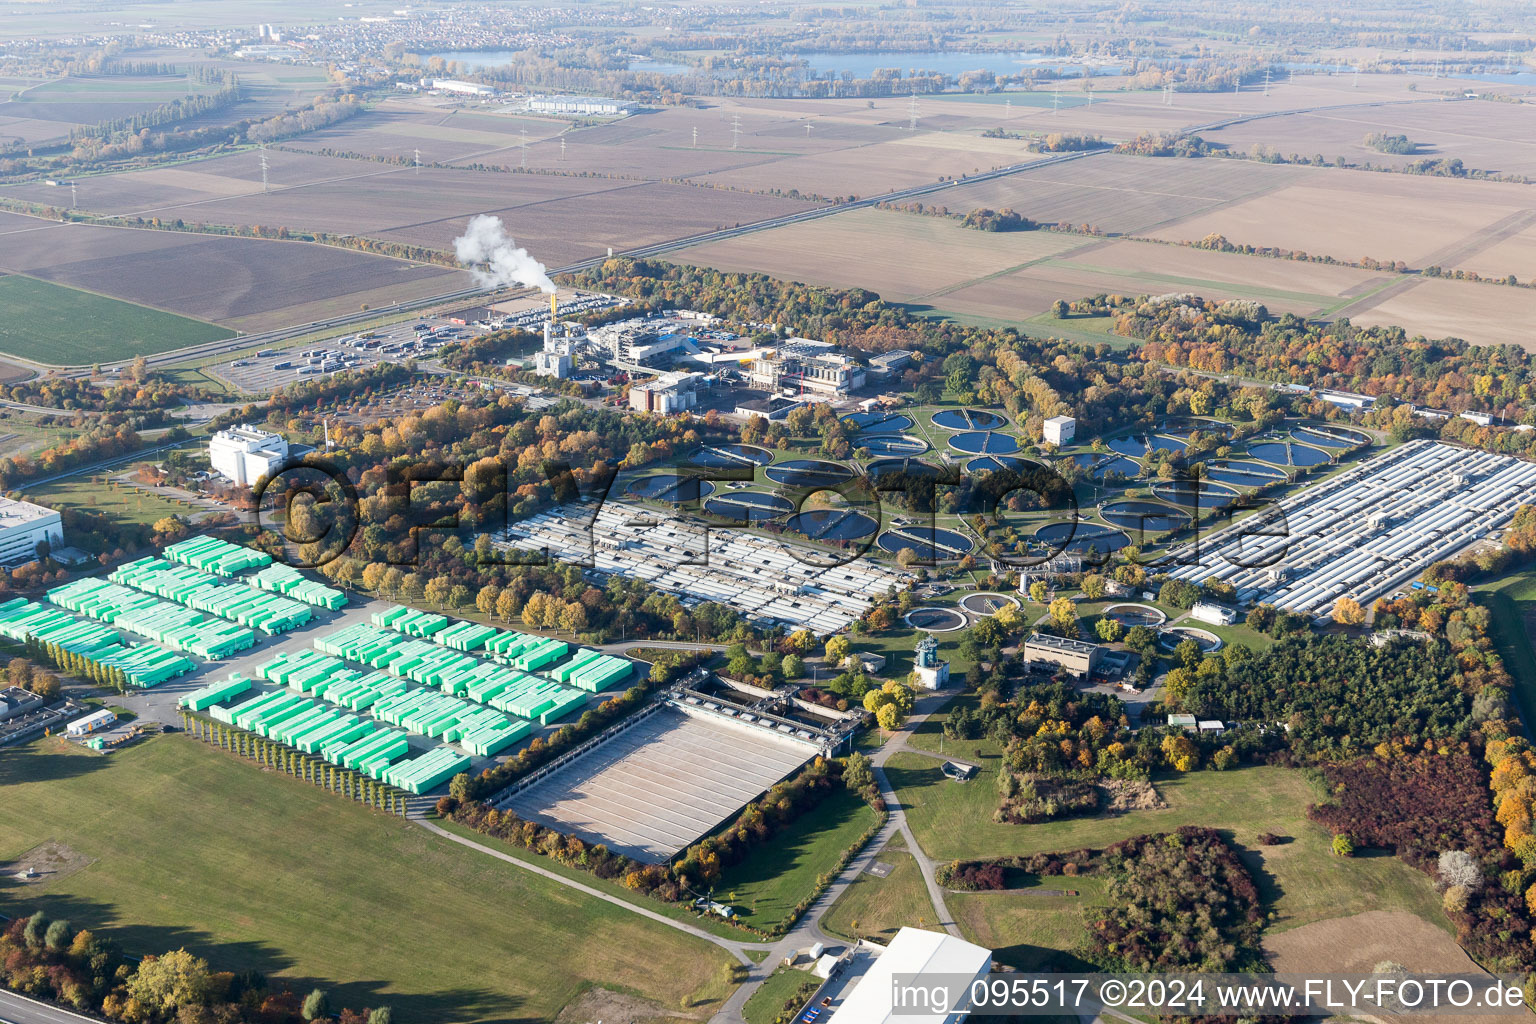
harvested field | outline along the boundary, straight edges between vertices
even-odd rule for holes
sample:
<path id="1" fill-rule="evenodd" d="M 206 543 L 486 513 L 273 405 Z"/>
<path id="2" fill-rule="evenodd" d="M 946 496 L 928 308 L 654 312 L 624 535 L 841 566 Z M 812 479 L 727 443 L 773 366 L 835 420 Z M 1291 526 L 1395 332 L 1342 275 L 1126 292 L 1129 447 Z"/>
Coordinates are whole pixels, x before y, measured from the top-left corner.
<path id="1" fill-rule="evenodd" d="M 0 269 L 248 331 L 314 319 L 316 312 L 354 310 L 363 302 L 376 305 L 465 288 L 469 278 L 462 272 L 317 245 L 161 231 L 64 224 L 0 213 Z"/>
<path id="2" fill-rule="evenodd" d="M 878 209 L 865 209 L 686 249 L 672 255 L 673 260 L 737 271 L 758 270 L 783 278 L 844 287 L 866 287 L 893 301 L 908 301 L 942 288 L 956 286 L 1057 255 L 1094 242 L 1079 236 L 1045 231 L 993 233 L 964 228 L 952 220 Z"/>
<path id="3" fill-rule="evenodd" d="M 1276 973 L 1323 974 L 1371 974 L 1383 961 L 1401 965 L 1411 975 L 1473 975 L 1493 979 L 1466 954 L 1448 931 L 1412 914 L 1399 911 L 1370 911 L 1350 916 L 1327 919 L 1264 937 L 1263 948 Z M 1509 1020 L 1507 1013 L 1460 1013 L 1454 1018 L 1467 1024 L 1498 1024 Z M 1415 1015 L 1381 1013 L 1372 1016 L 1383 1021 L 1411 1021 Z"/>
<path id="4" fill-rule="evenodd" d="M 490 158 L 509 147 L 514 151 L 513 162 L 517 162 L 516 151 L 521 149 L 523 130 L 530 145 L 564 130 L 565 123 L 548 119 L 471 113 L 431 108 L 407 101 L 389 101 L 375 109 L 333 127 L 285 141 L 282 148 L 303 151 L 323 150 L 415 160 L 415 150 L 420 149 L 422 163 L 442 163 L 465 158 Z"/>
<path id="5" fill-rule="evenodd" d="M 1403 911 L 1368 911 L 1350 916 L 1325 919 L 1265 936 L 1264 947 L 1276 972 L 1368 972 L 1383 959 L 1400 963 L 1412 973 L 1477 973 L 1481 970 L 1456 943 L 1444 925 L 1437 926 L 1414 914 Z"/>
<path id="6" fill-rule="evenodd" d="M 1494 245 L 1526 224 L 1527 211 L 1536 209 L 1536 200 L 1528 186 L 1310 167 L 1296 183 L 1261 196 L 1168 226 L 1152 234 L 1165 239 L 1195 241 L 1216 232 L 1235 243 L 1279 247 L 1351 260 L 1367 257 L 1403 261 L 1416 268 L 1431 265 L 1462 266 L 1475 253 Z"/>
<path id="7" fill-rule="evenodd" d="M 28 88 L 0 105 L 0 117 L 16 117 L 61 123 L 66 126 L 80 124 L 94 124 L 147 111 L 193 92 L 208 91 L 209 87 L 194 83 L 190 87 L 186 75 L 171 76 L 113 76 L 61 78 Z"/>
<path id="8" fill-rule="evenodd" d="M 1047 310 L 1057 298 L 1074 299 L 1102 292 L 1131 294 L 1191 291 L 1213 298 L 1251 298 L 1275 310 L 1320 315 L 1396 277 L 1350 268 L 1212 252 L 1142 241 L 1114 241 L 1056 232 L 985 233 L 963 228 L 954 221 L 892 211 L 862 210 L 685 250 L 671 258 L 733 270 L 755 270 L 807 283 L 870 288 L 891 301 L 909 302 L 964 319 L 1016 325 Z"/>
<path id="9" fill-rule="evenodd" d="M 1356 323 L 1366 325 L 1401 325 L 1412 334 L 1422 334 L 1428 338 L 1457 337 L 1476 344 L 1517 344 L 1529 351 L 1536 351 L 1536 338 L 1532 337 L 1528 325 L 1536 319 L 1536 290 L 1504 287 L 1491 284 L 1409 278 L 1403 288 L 1374 303 L 1366 302 L 1357 307 L 1347 307 L 1340 311 Z"/>
<path id="10" fill-rule="evenodd" d="M 582 195 L 483 210 L 502 217 L 516 241 L 553 268 L 603 254 L 607 246 L 618 250 L 798 212 L 814 205 L 805 201 L 661 182 L 621 182 L 587 179 L 588 184 L 599 184 L 603 190 Z M 446 247 L 463 229 L 470 215 L 464 214 L 438 220 L 424 221 L 378 234 L 382 238 Z"/>
<path id="11" fill-rule="evenodd" d="M 1413 104 L 1319 111 L 1251 122 L 1211 133 L 1208 138 L 1238 151 L 1247 151 L 1256 145 L 1266 145 L 1285 154 L 1321 155 L 1330 160 L 1340 155 L 1352 162 L 1397 168 L 1421 159 L 1461 159 L 1468 168 L 1510 175 L 1536 176 L 1536 118 L 1525 104 L 1471 101 L 1431 101 Z M 1364 136 L 1373 133 L 1405 135 L 1420 146 L 1415 154 L 1386 154 L 1363 144 Z M 1501 87 L 1489 86 L 1499 92 L 1507 91 Z"/>
<path id="12" fill-rule="evenodd" d="M 878 194 L 914 184 L 1000 167 L 1034 158 L 1024 143 L 1017 140 L 985 139 L 979 136 L 928 132 L 816 155 L 789 157 L 749 168 L 711 173 L 705 180 L 722 186 L 753 189 L 792 189 L 825 196 Z"/>
<path id="13" fill-rule="evenodd" d="M 940 201 L 952 211 L 965 212 L 979 208 L 1011 208 L 1042 223 L 1089 224 L 1111 234 L 1136 233 L 1272 192 L 1295 181 L 1300 170 L 1284 166 L 1221 160 L 1161 160 L 1105 153 L 1085 159 L 1041 168 L 945 191 Z"/>

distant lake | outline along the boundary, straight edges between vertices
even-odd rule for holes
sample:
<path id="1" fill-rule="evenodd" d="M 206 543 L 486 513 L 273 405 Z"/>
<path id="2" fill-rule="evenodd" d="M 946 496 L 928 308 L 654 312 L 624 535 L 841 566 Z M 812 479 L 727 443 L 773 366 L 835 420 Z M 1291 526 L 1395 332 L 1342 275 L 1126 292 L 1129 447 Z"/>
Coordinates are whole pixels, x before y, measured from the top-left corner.
<path id="1" fill-rule="evenodd" d="M 635 59 L 628 62 L 627 71 L 667 75 L 684 75 L 702 72 L 690 66 L 678 63 L 645 59 Z"/>

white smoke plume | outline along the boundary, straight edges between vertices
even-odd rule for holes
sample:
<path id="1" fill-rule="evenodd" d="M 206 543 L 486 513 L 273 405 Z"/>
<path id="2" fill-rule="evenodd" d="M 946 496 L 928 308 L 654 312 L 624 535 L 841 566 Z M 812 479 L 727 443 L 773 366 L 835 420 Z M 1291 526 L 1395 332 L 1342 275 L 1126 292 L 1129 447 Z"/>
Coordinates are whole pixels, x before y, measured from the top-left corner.
<path id="1" fill-rule="evenodd" d="M 500 218 L 489 215 L 477 215 L 468 222 L 465 234 L 454 241 L 457 261 L 469 268 L 477 284 L 486 289 L 516 285 L 535 287 L 546 293 L 555 293 L 556 287 L 548 275 L 544 265 L 515 243 L 507 234 Z"/>

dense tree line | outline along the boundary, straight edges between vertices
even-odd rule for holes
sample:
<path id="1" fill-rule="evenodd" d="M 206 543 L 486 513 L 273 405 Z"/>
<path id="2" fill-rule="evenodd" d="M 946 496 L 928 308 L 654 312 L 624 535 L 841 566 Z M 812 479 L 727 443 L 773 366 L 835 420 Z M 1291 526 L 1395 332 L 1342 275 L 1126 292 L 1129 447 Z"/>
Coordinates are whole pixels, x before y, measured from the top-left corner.
<path id="1" fill-rule="evenodd" d="M 1173 833 L 1136 836 L 1110 846 L 1103 851 L 1104 870 L 1113 877 L 1108 892 L 1109 906 L 1088 910 L 1089 956 L 1104 971 L 1193 971 L 1226 972 L 1255 970 L 1263 967 L 1260 939 L 1264 921 L 1258 889 L 1246 868 L 1216 830 L 1185 825 Z"/>
<path id="2" fill-rule="evenodd" d="M 1244 722 L 1287 731 L 1291 750 L 1304 759 L 1350 757 L 1388 740 L 1465 740 L 1469 734 L 1469 696 L 1457 684 L 1460 673 L 1449 644 L 1436 640 L 1424 645 L 1406 640 L 1378 647 L 1340 636 L 1286 638 L 1264 652 L 1243 659 L 1205 658 L 1186 683 L 1170 686 L 1169 702 L 1202 718 Z"/>

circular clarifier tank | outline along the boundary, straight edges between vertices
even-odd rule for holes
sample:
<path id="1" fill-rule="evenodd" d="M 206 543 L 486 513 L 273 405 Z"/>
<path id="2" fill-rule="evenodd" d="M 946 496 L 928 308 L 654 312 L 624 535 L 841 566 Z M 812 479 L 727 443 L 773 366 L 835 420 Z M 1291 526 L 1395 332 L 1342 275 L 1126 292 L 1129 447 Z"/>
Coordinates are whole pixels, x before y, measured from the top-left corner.
<path id="1" fill-rule="evenodd" d="M 1173 453 L 1182 452 L 1187 446 L 1187 440 L 1174 435 L 1162 433 L 1155 433 L 1146 435 L 1128 435 L 1113 439 L 1107 443 L 1109 448 L 1119 454 L 1135 459 L 1141 459 L 1155 450 L 1163 450 Z"/>
<path id="2" fill-rule="evenodd" d="M 1007 425 L 1008 421 L 1006 417 L 994 411 L 970 408 L 964 409 L 947 409 L 934 414 L 932 421 L 935 425 L 947 430 L 984 431 L 991 431 L 999 429 Z"/>
<path id="3" fill-rule="evenodd" d="M 1084 554 L 1092 550 L 1104 555 L 1130 545 L 1130 538 L 1122 531 L 1108 527 L 1083 521 L 1051 523 L 1041 527 L 1033 534 L 1036 540 L 1064 553 Z"/>
<path id="4" fill-rule="evenodd" d="M 1187 511 L 1164 503 L 1138 500 L 1128 500 L 1107 504 L 1099 510 L 1100 517 L 1112 525 L 1136 532 L 1161 533 L 1188 525 L 1192 518 Z"/>
<path id="5" fill-rule="evenodd" d="M 1233 425 L 1219 420 L 1201 417 L 1185 416 L 1168 417 L 1160 423 L 1158 428 L 1159 432 L 1183 436 L 1196 432 L 1215 434 L 1225 438 L 1232 438 L 1237 431 Z"/>
<path id="6" fill-rule="evenodd" d="M 761 466 L 771 463 L 773 456 L 769 450 L 756 446 L 737 443 L 704 446 L 690 456 L 690 462 L 695 465 L 714 468 L 728 467 Z"/>
<path id="7" fill-rule="evenodd" d="M 1016 438 L 1006 434 L 989 431 L 971 431 L 953 435 L 948 442 L 951 447 L 963 453 L 974 455 L 987 455 L 1010 454 L 1019 450 L 1019 444 Z"/>
<path id="8" fill-rule="evenodd" d="M 1261 441 L 1250 445 L 1247 451 L 1249 455 L 1264 462 L 1280 466 L 1292 466 L 1300 468 L 1308 468 L 1328 463 L 1331 457 L 1327 452 L 1311 446 L 1289 441 Z"/>
<path id="9" fill-rule="evenodd" d="M 902 619 L 909 627 L 929 632 L 947 632 L 959 630 L 966 625 L 966 617 L 960 612 L 952 608 L 934 607 L 923 607 L 912 609 Z"/>
<path id="10" fill-rule="evenodd" d="M 938 466 L 915 459 L 907 458 L 888 458 L 872 461 L 866 467 L 865 472 L 869 477 L 874 478 L 891 474 L 904 473 L 908 475 L 929 477 L 941 475 L 942 470 Z"/>
<path id="11" fill-rule="evenodd" d="M 912 457 L 927 451 L 929 446 L 925 440 L 911 435 L 893 434 L 866 435 L 860 433 L 854 443 L 857 448 L 867 449 L 872 457 Z"/>
<path id="12" fill-rule="evenodd" d="M 1314 427 L 1296 426 L 1290 432 L 1290 436 L 1297 441 L 1329 449 L 1342 450 L 1366 443 L 1369 439 L 1367 435 L 1350 429 L 1330 426 L 1318 426 Z"/>
<path id="13" fill-rule="evenodd" d="M 965 466 L 967 473 L 993 472 L 1004 470 L 1011 470 L 1021 472 L 1032 469 L 1044 468 L 1038 463 L 1018 456 L 999 455 L 995 456 L 989 455 L 969 460 Z"/>
<path id="14" fill-rule="evenodd" d="M 1285 473 L 1275 467 L 1260 462 L 1244 460 L 1214 460 L 1204 464 L 1206 474 L 1210 480 L 1237 487 L 1256 488 L 1285 480 Z"/>
<path id="15" fill-rule="evenodd" d="M 832 543 L 859 540 L 875 532 L 877 525 L 875 519 L 862 513 L 840 508 L 836 509 L 810 509 L 791 516 L 786 522 L 786 528 L 814 540 Z"/>
<path id="16" fill-rule="evenodd" d="M 1162 611 L 1150 605 L 1135 603 L 1125 603 L 1108 606 L 1102 613 L 1103 617 L 1118 621 L 1128 629 L 1137 626 L 1155 627 L 1165 622 L 1167 617 Z"/>
<path id="17" fill-rule="evenodd" d="M 906 415 L 873 411 L 856 413 L 844 417 L 842 421 L 858 431 L 870 433 L 900 433 L 912 429 L 914 421 Z"/>
<path id="18" fill-rule="evenodd" d="M 676 504 L 695 501 L 714 492 L 714 485 L 696 477 L 677 474 L 653 474 L 636 479 L 627 486 L 627 492 L 643 499 L 662 501 Z"/>
<path id="19" fill-rule="evenodd" d="M 923 561 L 940 561 L 959 558 L 971 550 L 973 543 L 967 536 L 956 531 L 930 527 L 910 526 L 885 531 L 876 539 L 879 548 L 894 554 L 906 549 L 914 550 Z"/>
<path id="20" fill-rule="evenodd" d="M 704 507 L 707 511 L 718 516 L 743 522 L 758 522 L 772 520 L 793 510 L 793 504 L 780 496 L 757 492 L 743 491 L 727 493 L 707 500 Z"/>
<path id="21" fill-rule="evenodd" d="M 1224 485 L 1208 481 L 1201 481 L 1198 486 L 1188 481 L 1160 481 L 1153 484 L 1151 489 L 1154 496 L 1186 508 L 1211 509 L 1225 507 L 1237 497 L 1237 492 Z"/>
<path id="22" fill-rule="evenodd" d="M 829 487 L 853 478 L 854 472 L 846 466 L 828 461 L 799 459 L 786 461 L 770 467 L 764 471 L 768 479 L 792 487 Z"/>

